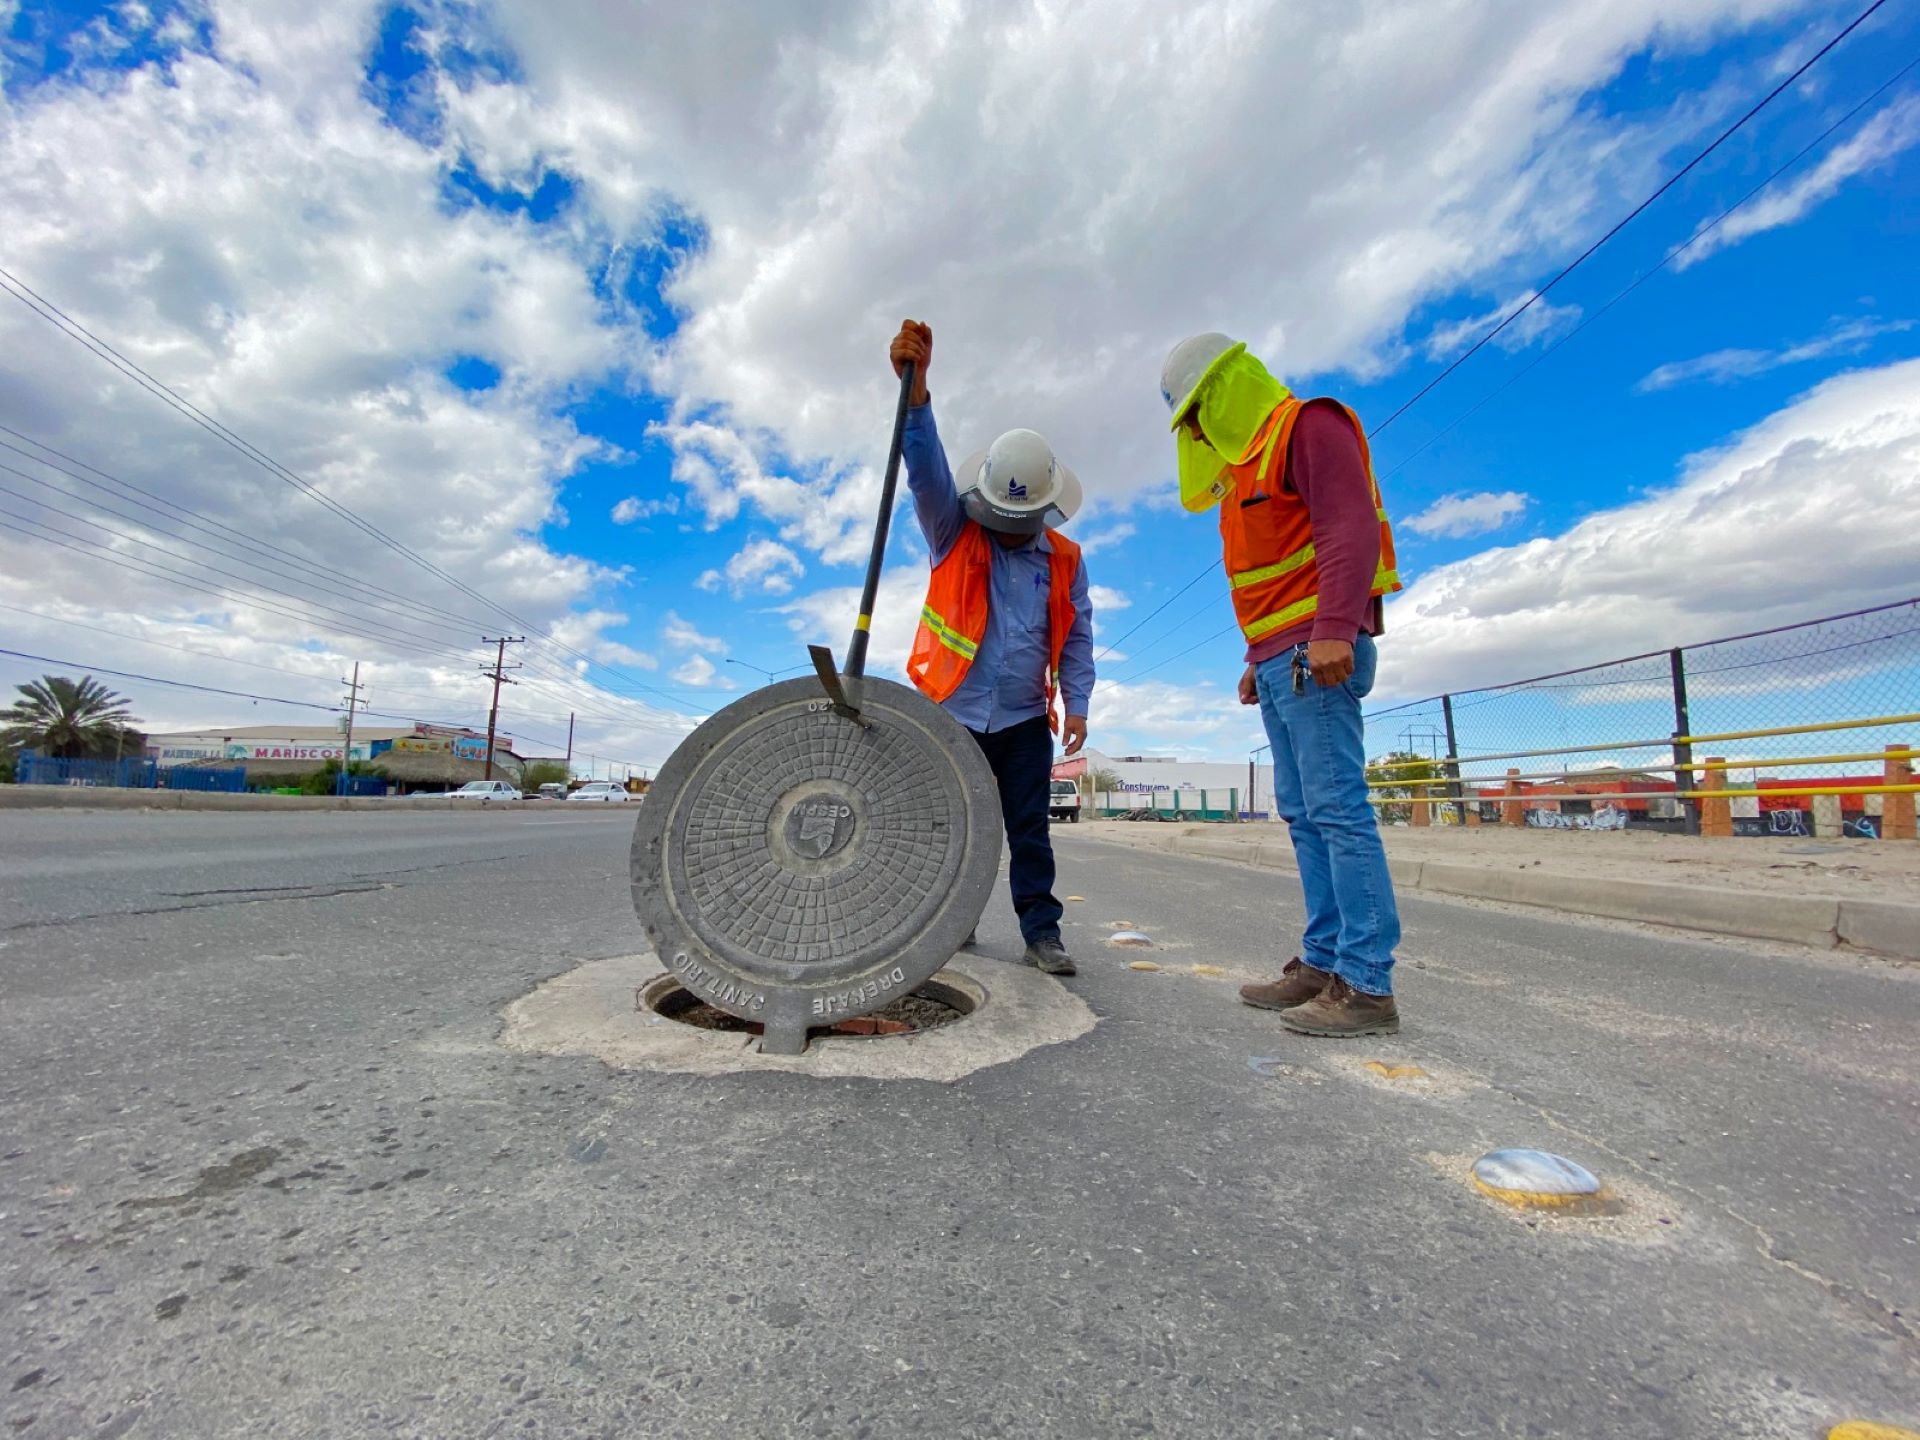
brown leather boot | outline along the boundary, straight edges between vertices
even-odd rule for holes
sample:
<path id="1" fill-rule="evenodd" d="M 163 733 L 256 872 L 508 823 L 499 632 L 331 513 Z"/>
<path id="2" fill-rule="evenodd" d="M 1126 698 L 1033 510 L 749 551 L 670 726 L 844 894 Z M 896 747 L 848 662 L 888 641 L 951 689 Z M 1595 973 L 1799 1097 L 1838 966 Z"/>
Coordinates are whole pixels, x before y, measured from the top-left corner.
<path id="1" fill-rule="evenodd" d="M 1377 996 L 1357 991 L 1336 975 L 1314 999 L 1289 1009 L 1281 1016 L 1281 1023 L 1290 1030 L 1306 1035 L 1341 1038 L 1398 1033 L 1399 1025 L 1396 1003 L 1391 995 Z"/>
<path id="2" fill-rule="evenodd" d="M 1329 973 L 1308 965 L 1297 956 L 1284 966 L 1281 981 L 1242 986 L 1239 993 L 1243 1003 L 1263 1009 L 1282 1010 L 1302 1004 L 1316 997 L 1333 977 Z"/>

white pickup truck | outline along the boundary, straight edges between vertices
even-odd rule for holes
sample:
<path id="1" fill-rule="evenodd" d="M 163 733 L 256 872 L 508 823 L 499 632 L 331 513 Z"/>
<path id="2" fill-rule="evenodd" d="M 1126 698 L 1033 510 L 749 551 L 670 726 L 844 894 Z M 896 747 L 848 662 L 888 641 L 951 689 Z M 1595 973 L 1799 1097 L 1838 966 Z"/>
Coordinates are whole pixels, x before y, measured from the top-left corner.
<path id="1" fill-rule="evenodd" d="M 1076 823 L 1080 822 L 1083 800 L 1078 784 L 1071 780 L 1052 780 L 1050 784 L 1049 813 L 1051 819 Z"/>

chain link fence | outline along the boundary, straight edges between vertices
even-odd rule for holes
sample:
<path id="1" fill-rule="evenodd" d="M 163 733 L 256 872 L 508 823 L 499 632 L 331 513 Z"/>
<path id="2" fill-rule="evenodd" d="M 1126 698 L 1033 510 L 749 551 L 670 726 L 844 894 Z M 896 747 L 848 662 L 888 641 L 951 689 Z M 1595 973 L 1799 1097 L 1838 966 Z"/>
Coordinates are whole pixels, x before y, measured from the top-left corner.
<path id="1" fill-rule="evenodd" d="M 1911 816 L 1912 794 L 1857 792 L 1910 779 L 1887 749 L 1920 744 L 1920 598 L 1790 626 L 1616 660 L 1532 679 L 1397 704 L 1367 715 L 1374 786 L 1389 818 L 1441 824 L 1480 821 L 1608 828 L 1646 824 L 1698 832 L 1705 814 L 1708 833 L 1815 833 L 1815 818 L 1832 812 L 1828 826 L 1874 839 L 1885 829 L 1880 816 Z M 1445 805 L 1422 805 L 1426 796 L 1445 796 Z M 1706 792 L 1733 792 L 1725 801 Z"/>

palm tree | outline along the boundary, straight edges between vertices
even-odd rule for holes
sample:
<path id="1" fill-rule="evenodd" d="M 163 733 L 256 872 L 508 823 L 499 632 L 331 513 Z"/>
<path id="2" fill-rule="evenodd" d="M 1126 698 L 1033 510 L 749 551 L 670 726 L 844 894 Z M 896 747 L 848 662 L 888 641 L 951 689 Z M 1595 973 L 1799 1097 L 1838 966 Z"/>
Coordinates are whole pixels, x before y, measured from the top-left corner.
<path id="1" fill-rule="evenodd" d="M 88 675 L 76 681 L 64 676 L 44 676 L 41 680 L 16 687 L 22 698 L 0 713 L 0 746 L 10 750 L 31 749 L 53 758 L 74 759 L 96 754 L 138 750 L 145 741 L 132 727 L 137 723 L 127 707 L 128 701 Z"/>

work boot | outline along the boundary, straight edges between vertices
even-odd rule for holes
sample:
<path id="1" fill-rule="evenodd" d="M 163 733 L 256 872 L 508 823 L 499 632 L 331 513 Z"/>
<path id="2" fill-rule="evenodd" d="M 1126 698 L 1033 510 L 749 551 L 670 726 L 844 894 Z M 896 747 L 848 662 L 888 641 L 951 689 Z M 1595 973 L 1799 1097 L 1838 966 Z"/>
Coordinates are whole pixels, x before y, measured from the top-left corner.
<path id="1" fill-rule="evenodd" d="M 1260 1009 L 1283 1010 L 1302 1004 L 1318 996 L 1332 978 L 1330 973 L 1308 965 L 1298 956 L 1285 964 L 1280 981 L 1243 986 L 1239 992 L 1242 1002 Z"/>
<path id="2" fill-rule="evenodd" d="M 1022 958 L 1024 962 L 1037 968 L 1044 973 L 1062 976 L 1076 975 L 1076 968 L 1061 939 L 1057 936 L 1040 938 L 1028 944 Z"/>
<path id="3" fill-rule="evenodd" d="M 1395 1001 L 1391 995 L 1377 996 L 1358 991 L 1338 976 L 1333 976 L 1317 997 L 1282 1012 L 1280 1022 L 1289 1030 L 1306 1035 L 1341 1038 L 1398 1033 L 1399 1023 Z"/>

